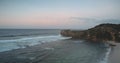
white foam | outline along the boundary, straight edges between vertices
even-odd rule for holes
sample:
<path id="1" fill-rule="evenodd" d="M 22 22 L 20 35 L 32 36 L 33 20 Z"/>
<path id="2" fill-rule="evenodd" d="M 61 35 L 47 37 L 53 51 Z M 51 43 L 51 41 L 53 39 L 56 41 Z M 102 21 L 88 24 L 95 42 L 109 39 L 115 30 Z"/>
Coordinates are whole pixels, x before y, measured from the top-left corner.
<path id="1" fill-rule="evenodd" d="M 109 53 L 110 55 L 111 49 L 112 48 L 108 48 L 104 58 L 102 58 L 104 59 L 99 62 L 101 63 L 108 63 Z"/>
<path id="2" fill-rule="evenodd" d="M 40 44 L 44 42 L 45 44 L 45 42 L 49 42 L 58 40 L 63 39 L 67 39 L 70 37 L 63 37 L 59 35 L 55 35 L 57 36 L 42 36 L 34 37 L 30 37 L 26 38 L 28 37 L 19 39 L 5 40 L 0 40 L 0 52 L 4 51 L 13 50 L 11 49 L 25 48 L 26 47 L 35 45 Z"/>

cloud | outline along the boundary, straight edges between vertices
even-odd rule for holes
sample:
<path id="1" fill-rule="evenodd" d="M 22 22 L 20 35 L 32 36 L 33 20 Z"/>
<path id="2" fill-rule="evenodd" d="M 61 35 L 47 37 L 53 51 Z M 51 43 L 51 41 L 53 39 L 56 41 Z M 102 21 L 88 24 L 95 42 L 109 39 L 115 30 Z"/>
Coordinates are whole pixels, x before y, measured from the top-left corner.
<path id="1" fill-rule="evenodd" d="M 120 24 L 120 19 L 110 19 L 98 18 L 88 18 L 76 17 L 72 17 L 69 19 L 73 20 L 82 22 L 80 21 L 83 21 L 87 23 L 89 22 L 94 23 L 107 23 Z"/>
<path id="2" fill-rule="evenodd" d="M 118 19 L 101 19 L 101 20 L 97 22 L 99 23 L 111 23 L 116 24 L 120 24 L 120 20 Z"/>
<path id="3" fill-rule="evenodd" d="M 75 24 L 79 26 L 79 28 L 83 29 L 87 29 L 95 26 L 99 24 L 106 23 L 120 24 L 120 20 L 118 19 L 110 19 L 96 18 L 90 18 L 76 17 L 71 17 L 70 20 L 74 22 L 74 26 Z M 81 25 L 81 23 L 82 23 L 82 24 Z"/>

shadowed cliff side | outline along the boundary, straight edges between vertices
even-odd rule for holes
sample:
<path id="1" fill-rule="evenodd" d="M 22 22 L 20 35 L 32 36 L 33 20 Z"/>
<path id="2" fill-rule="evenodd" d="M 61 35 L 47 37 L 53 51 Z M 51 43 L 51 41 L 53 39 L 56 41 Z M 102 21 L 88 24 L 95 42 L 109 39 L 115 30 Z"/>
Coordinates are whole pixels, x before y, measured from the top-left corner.
<path id="1" fill-rule="evenodd" d="M 61 31 L 61 35 L 67 37 L 71 37 L 75 39 L 85 39 L 95 41 L 113 41 L 120 42 L 120 24 L 101 24 L 99 25 L 98 25 L 93 28 L 91 28 L 87 30 L 81 30 L 83 31 L 75 30 L 63 30 Z"/>

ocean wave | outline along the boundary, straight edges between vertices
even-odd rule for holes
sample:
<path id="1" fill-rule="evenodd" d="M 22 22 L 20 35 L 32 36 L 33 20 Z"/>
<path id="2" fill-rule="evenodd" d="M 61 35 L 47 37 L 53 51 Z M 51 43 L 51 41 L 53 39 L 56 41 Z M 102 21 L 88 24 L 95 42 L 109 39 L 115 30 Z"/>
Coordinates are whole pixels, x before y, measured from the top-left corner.
<path id="1" fill-rule="evenodd" d="M 23 48 L 35 45 L 40 44 L 46 42 L 50 42 L 63 39 L 67 39 L 70 37 L 63 37 L 60 35 L 52 35 L 50 36 L 40 36 L 34 37 L 30 37 L 26 38 L 28 37 L 24 38 L 17 39 L 7 40 L 0 40 L 0 52 L 6 51 L 14 49 Z"/>
<path id="2" fill-rule="evenodd" d="M 100 63 L 108 63 L 108 60 L 110 52 L 111 52 L 111 48 L 109 48 L 111 47 L 107 48 L 107 52 L 106 52 L 104 57 L 103 60 L 100 61 Z"/>
<path id="3" fill-rule="evenodd" d="M 35 35 L 33 36 L 38 35 L 40 34 L 19 34 L 17 35 L 1 35 L 0 37 L 13 37 L 24 36 L 28 36 Z"/>

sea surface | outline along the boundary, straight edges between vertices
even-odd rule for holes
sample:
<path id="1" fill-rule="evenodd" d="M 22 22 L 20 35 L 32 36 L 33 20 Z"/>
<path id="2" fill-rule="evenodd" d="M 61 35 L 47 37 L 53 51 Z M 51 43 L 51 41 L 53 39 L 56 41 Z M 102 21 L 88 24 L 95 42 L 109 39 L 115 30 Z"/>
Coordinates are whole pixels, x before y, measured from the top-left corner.
<path id="1" fill-rule="evenodd" d="M 63 37 L 59 34 L 60 32 L 60 30 L 52 29 L 0 29 L 0 52 L 6 51 L 14 49 L 23 48 L 39 44 L 47 42 L 50 42 L 62 39 L 66 39 L 67 38 Z"/>
<path id="2" fill-rule="evenodd" d="M 8 51 L 11 50 L 20 48 L 24 48 L 36 45 L 41 44 L 48 42 L 59 41 L 65 41 L 66 45 L 64 44 L 60 46 L 57 47 L 62 48 L 64 47 L 66 49 L 63 49 L 59 50 L 59 49 L 54 52 L 54 55 L 51 56 L 51 58 L 58 58 L 56 59 L 47 59 L 45 60 L 49 60 L 53 63 L 107 63 L 107 60 L 111 49 L 108 47 L 106 47 L 106 45 L 102 43 L 96 44 L 97 43 L 93 44 L 89 43 L 91 42 L 87 42 L 83 40 L 65 40 L 71 38 L 69 37 L 62 37 L 60 34 L 60 30 L 56 29 L 0 29 L 0 52 Z M 43 60 L 43 63 L 47 63 L 46 61 L 44 62 Z M 68 44 L 66 43 L 69 42 Z M 71 47 L 72 46 L 74 47 Z M 56 54 L 58 55 L 55 55 Z"/>

